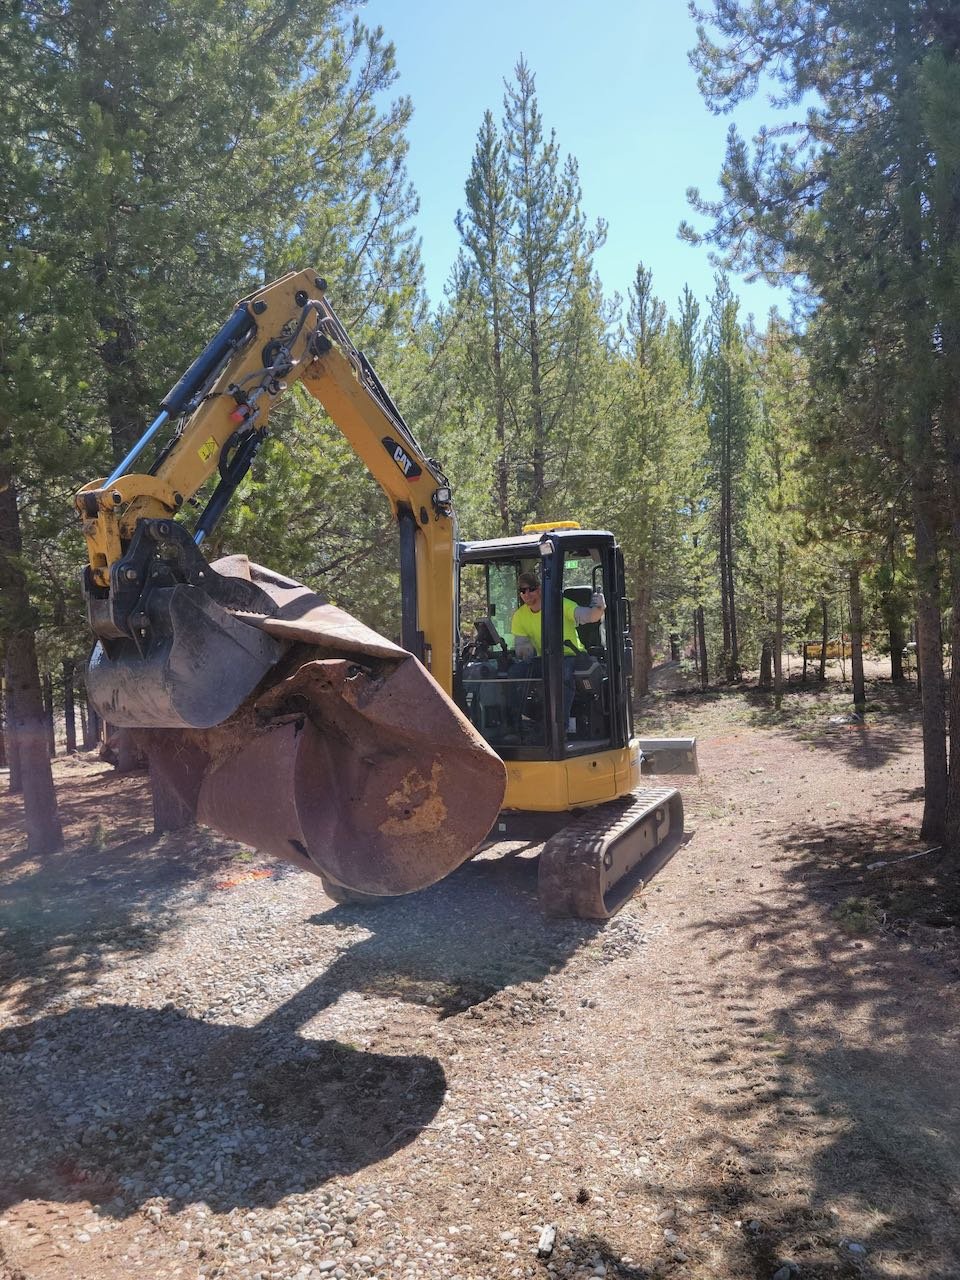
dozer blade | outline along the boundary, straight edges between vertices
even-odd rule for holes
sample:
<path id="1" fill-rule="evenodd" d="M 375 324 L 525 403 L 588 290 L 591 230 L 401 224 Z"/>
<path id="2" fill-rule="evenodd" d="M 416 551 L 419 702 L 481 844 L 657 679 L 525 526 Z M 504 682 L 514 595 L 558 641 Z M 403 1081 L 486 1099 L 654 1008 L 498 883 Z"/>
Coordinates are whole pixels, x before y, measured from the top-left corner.
<path id="1" fill-rule="evenodd" d="M 667 773 L 677 775 L 699 775 L 696 738 L 642 738 L 638 740 L 642 757 L 641 770 L 644 775 L 661 774 Z"/>
<path id="2" fill-rule="evenodd" d="M 230 618 L 232 622 L 278 643 L 281 657 L 223 723 L 193 728 L 165 728 L 144 720 L 136 737 L 148 755 L 154 784 L 203 824 L 362 894 L 397 895 L 426 887 L 455 869 L 477 849 L 499 813 L 505 787 L 505 766 L 415 658 L 305 588 L 236 557 L 213 565 L 217 572 L 247 574 L 275 601 L 274 615 Z M 231 673 L 216 665 L 192 672 L 194 682 L 230 681 Z"/>
<path id="3" fill-rule="evenodd" d="M 539 858 L 539 899 L 546 915 L 602 920 L 612 916 L 665 864 L 681 844 L 684 818 L 681 794 L 674 788 L 643 788 L 621 800 L 609 802 L 586 812 L 547 841 Z"/>

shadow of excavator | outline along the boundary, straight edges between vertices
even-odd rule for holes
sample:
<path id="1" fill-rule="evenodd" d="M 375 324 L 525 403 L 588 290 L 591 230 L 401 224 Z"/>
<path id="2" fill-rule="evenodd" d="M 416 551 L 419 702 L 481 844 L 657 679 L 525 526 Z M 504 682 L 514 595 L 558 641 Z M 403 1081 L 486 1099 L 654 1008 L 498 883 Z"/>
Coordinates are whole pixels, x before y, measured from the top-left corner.
<path id="1" fill-rule="evenodd" d="M 333 998 L 350 991 L 432 1007 L 442 1019 L 467 1013 L 474 1017 L 492 1011 L 479 1008 L 495 998 L 524 984 L 536 984 L 561 969 L 580 948 L 602 938 L 604 924 L 579 919 L 549 920 L 541 914 L 537 897 L 537 858 L 529 856 L 492 856 L 466 863 L 451 876 L 422 891 L 372 904 L 334 906 L 313 916 L 310 922 L 321 928 L 364 929 L 368 935 L 344 950 L 327 970 L 326 983 Z"/>
<path id="2" fill-rule="evenodd" d="M 173 1209 L 201 1200 L 218 1212 L 264 1206 L 378 1162 L 415 1139 L 434 1118 L 445 1096 L 446 1078 L 441 1064 L 430 1055 L 367 1052 L 337 1039 L 309 1039 L 305 1026 L 349 991 L 427 1005 L 441 1018 L 467 1013 L 512 985 L 538 982 L 599 933 L 599 926 L 583 921 L 547 922 L 536 911 L 536 861 L 519 858 L 476 862 L 426 892 L 392 900 L 372 911 L 338 905 L 311 918 L 315 927 L 342 931 L 373 930 L 350 946 L 319 976 L 254 1027 L 222 1025 L 187 1015 L 169 1004 L 162 1009 L 109 1004 L 41 1016 L 0 1033 L 0 1211 L 26 1198 L 99 1203 L 105 1213 L 123 1217 L 157 1196 Z M 304 875 L 304 888 L 318 883 Z"/>
<path id="3" fill-rule="evenodd" d="M 432 888 L 371 907 L 331 906 L 309 919 L 314 928 L 365 934 L 349 944 L 323 973 L 254 1027 L 222 1025 L 187 1015 L 169 1004 L 162 1009 L 110 1004 L 42 1016 L 0 1033 L 0 1210 L 27 1198 L 95 1201 L 107 1213 L 125 1217 L 151 1198 L 162 1197 L 173 1209 L 202 1200 L 215 1211 L 267 1206 L 378 1162 L 412 1141 L 433 1121 L 446 1093 L 443 1066 L 429 1055 L 373 1053 L 334 1039 L 310 1039 L 302 1030 L 347 992 L 426 1006 L 441 1019 L 464 1016 L 490 1022 L 548 1016 L 542 982 L 582 948 L 622 947 L 625 933 L 640 943 L 644 917 L 631 912 L 603 924 L 581 920 L 547 920 L 538 912 L 536 858 L 492 856 L 475 860 Z M 304 875 L 305 888 L 318 882 Z"/>

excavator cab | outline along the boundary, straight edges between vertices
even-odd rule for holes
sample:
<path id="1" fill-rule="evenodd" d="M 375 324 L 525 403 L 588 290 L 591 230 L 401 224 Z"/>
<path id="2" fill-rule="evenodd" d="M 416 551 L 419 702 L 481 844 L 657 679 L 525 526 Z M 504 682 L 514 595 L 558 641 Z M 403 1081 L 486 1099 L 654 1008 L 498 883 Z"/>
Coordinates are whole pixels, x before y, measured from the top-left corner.
<path id="1" fill-rule="evenodd" d="M 493 541 L 462 543 L 459 558 L 459 660 L 456 685 L 459 703 L 477 730 L 505 761 L 559 761 L 627 746 L 632 735 L 632 647 L 622 554 L 610 532 L 560 529 Z M 525 637 L 512 634 L 513 617 L 524 602 L 518 582 L 523 574 L 535 574 L 540 582 L 541 645 L 538 652 L 531 652 Z M 576 608 L 588 609 L 599 593 L 608 604 L 602 619 L 578 623 L 570 620 Z"/>
<path id="2" fill-rule="evenodd" d="M 683 804 L 676 788 L 642 786 L 644 773 L 697 773 L 696 746 L 694 739 L 639 740 L 634 736 L 632 626 L 623 555 L 612 533 L 566 523 L 528 527 L 522 536 L 458 545 L 456 700 L 477 731 L 506 763 L 507 795 L 490 840 L 544 843 L 539 861 L 539 897 L 546 914 L 607 919 L 670 857 L 683 838 Z M 536 645 L 529 644 L 530 619 L 521 606 L 534 598 Z M 606 604 L 601 617 L 587 617 L 600 595 Z"/>

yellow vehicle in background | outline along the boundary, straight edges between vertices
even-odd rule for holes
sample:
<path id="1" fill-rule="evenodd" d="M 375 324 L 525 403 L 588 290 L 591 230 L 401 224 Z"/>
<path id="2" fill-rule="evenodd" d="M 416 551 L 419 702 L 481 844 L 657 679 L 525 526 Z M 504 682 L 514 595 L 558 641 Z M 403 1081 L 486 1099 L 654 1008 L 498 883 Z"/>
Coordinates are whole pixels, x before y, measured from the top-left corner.
<path id="1" fill-rule="evenodd" d="M 697 771 L 693 739 L 637 742 L 631 710 L 632 653 L 622 554 L 612 533 L 564 524 L 531 527 L 518 537 L 476 542 L 459 540 L 449 480 L 419 444 L 363 354 L 354 347 L 325 295 L 326 283 L 311 270 L 286 276 L 246 298 L 164 399 L 155 421 L 109 477 L 87 484 L 76 497 L 89 554 L 83 580 L 88 619 L 97 641 L 86 676 L 90 700 L 108 723 L 137 731 L 155 778 L 196 820 L 318 874 L 336 899 L 387 897 L 420 889 L 449 873 L 488 839 L 545 838 L 540 870 L 541 899 L 548 913 L 604 918 L 619 908 L 654 863 L 668 856 L 683 834 L 683 808 L 676 789 L 639 787 L 643 770 Z M 314 395 L 389 498 L 398 527 L 402 625 L 397 646 L 299 584 L 235 555 L 210 565 L 200 551 L 265 439 L 271 407 L 296 384 Z M 508 638 L 518 575 L 535 567 L 543 583 L 542 655 L 536 664 L 520 664 Z M 608 603 L 603 620 L 583 627 L 572 679 L 563 644 L 563 601 L 600 592 Z M 216 482 L 192 530 L 183 515 L 210 480 Z M 131 470 L 143 451 L 169 433 L 148 471 Z"/>

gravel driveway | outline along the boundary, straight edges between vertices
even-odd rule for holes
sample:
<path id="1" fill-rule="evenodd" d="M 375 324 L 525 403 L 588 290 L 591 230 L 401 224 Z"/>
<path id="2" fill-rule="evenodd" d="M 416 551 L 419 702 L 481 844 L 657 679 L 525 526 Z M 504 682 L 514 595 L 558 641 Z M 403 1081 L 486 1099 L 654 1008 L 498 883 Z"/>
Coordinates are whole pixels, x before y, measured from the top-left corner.
<path id="1" fill-rule="evenodd" d="M 911 711 L 896 705 L 870 729 L 783 727 L 729 708 L 688 705 L 685 729 L 700 734 L 701 779 L 682 779 L 691 838 L 645 892 L 607 925 L 546 921 L 537 913 L 535 851 L 477 860 L 434 889 L 372 910 L 332 905 L 314 878 L 200 833 L 155 840 L 147 834 L 145 785 L 80 759 L 57 765 L 70 836 L 67 852 L 40 865 L 24 858 L 12 801 L 0 810 L 0 977 L 0 1276 L 5 1280 L 115 1280 L 120 1277 L 461 1277 L 827 1277 L 955 1277 L 960 1274 L 955 958 L 949 930 L 901 930 L 848 904 L 870 900 L 868 861 L 915 851 L 920 767 Z"/>

